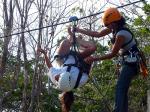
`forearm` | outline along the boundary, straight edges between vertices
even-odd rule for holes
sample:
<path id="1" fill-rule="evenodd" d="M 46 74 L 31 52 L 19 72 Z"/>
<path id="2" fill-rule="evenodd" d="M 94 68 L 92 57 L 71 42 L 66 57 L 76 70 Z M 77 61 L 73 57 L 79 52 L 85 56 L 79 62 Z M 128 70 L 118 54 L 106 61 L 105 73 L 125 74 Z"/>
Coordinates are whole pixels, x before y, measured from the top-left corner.
<path id="1" fill-rule="evenodd" d="M 109 53 L 111 54 L 105 54 L 104 56 L 100 56 L 94 57 L 94 61 L 98 61 L 103 60 L 110 59 L 116 56 L 117 55 L 113 54 Z"/>
<path id="2" fill-rule="evenodd" d="M 95 31 L 88 30 L 82 29 L 78 29 L 77 32 L 90 36 L 95 37 L 99 37 L 99 33 Z"/>
<path id="3" fill-rule="evenodd" d="M 102 37 L 111 33 L 111 30 L 107 28 L 106 28 L 99 32 L 95 31 L 88 30 L 84 29 L 77 28 L 77 30 L 76 28 L 77 32 L 82 33 L 86 35 L 94 37 L 99 37 L 97 38 Z"/>
<path id="4" fill-rule="evenodd" d="M 46 64 L 49 69 L 50 67 L 51 69 L 52 65 L 46 53 L 44 53 Z"/>

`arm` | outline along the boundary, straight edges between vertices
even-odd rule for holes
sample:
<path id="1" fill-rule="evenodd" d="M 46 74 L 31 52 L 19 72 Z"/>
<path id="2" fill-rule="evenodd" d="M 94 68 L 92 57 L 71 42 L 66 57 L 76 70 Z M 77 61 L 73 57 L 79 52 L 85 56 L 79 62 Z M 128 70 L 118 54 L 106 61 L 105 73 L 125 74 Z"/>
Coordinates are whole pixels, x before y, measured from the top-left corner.
<path id="1" fill-rule="evenodd" d="M 78 35 L 78 37 L 76 37 L 76 41 L 79 45 L 80 46 L 85 48 L 89 48 L 94 46 L 95 47 L 94 43 L 89 41 L 86 41 L 81 38 L 83 38 L 82 35 Z M 73 32 L 72 32 L 70 27 L 68 27 L 69 39 L 70 42 L 74 41 L 73 40 Z"/>
<path id="2" fill-rule="evenodd" d="M 112 49 L 111 53 L 107 54 L 103 56 L 99 56 L 94 58 L 94 62 L 95 61 L 101 60 L 110 59 L 116 56 L 121 48 L 122 44 L 123 46 L 124 41 L 124 37 L 122 36 L 117 36 L 115 43 Z"/>
<path id="3" fill-rule="evenodd" d="M 102 37 L 111 33 L 111 30 L 107 28 L 106 28 L 99 32 L 89 30 L 81 29 L 77 27 L 76 26 L 76 31 L 80 33 L 82 33 L 89 36 L 96 37 Z"/>
<path id="4" fill-rule="evenodd" d="M 43 49 L 39 48 L 38 49 L 37 51 L 43 53 L 44 55 L 47 67 L 50 68 L 52 67 L 52 65 L 47 55 L 47 51 L 46 53 Z"/>
<path id="5" fill-rule="evenodd" d="M 71 27 L 68 27 L 69 40 L 71 44 L 73 41 L 73 34 L 71 30 Z"/>

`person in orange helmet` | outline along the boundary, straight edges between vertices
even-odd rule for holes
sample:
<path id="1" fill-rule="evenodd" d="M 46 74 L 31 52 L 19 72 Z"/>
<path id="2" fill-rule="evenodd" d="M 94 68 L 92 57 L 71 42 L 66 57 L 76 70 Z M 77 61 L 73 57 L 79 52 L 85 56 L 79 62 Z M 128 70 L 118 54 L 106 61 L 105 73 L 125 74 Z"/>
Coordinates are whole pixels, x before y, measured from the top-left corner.
<path id="1" fill-rule="evenodd" d="M 116 87 L 115 100 L 115 107 L 114 112 L 128 112 L 128 90 L 133 77 L 137 75 L 139 70 L 138 60 L 139 54 L 139 50 L 138 50 L 136 41 L 133 37 L 133 33 L 126 27 L 126 23 L 125 20 L 121 14 L 117 9 L 118 8 L 108 8 L 104 13 L 102 19 L 104 24 L 106 28 L 100 31 L 100 32 L 82 29 L 78 27 L 76 27 L 76 31 L 79 33 L 80 33 L 93 37 L 99 38 L 105 36 L 109 34 L 112 34 L 111 42 L 113 45 L 111 52 L 102 56 L 98 56 L 94 58 L 95 61 L 99 61 L 113 58 L 114 57 L 119 55 L 120 58 L 121 56 L 121 60 L 119 61 L 121 65 L 121 68 L 119 72 L 119 76 Z"/>

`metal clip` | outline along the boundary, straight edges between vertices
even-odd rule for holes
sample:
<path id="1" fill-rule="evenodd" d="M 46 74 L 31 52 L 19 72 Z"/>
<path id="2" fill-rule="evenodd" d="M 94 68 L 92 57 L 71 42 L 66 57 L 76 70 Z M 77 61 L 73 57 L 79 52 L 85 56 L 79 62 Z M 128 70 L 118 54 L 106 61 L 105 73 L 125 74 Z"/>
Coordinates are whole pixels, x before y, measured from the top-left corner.
<path id="1" fill-rule="evenodd" d="M 78 22 L 78 20 L 77 16 L 73 16 L 69 18 L 69 21 L 73 23 L 74 26 L 76 26 Z"/>

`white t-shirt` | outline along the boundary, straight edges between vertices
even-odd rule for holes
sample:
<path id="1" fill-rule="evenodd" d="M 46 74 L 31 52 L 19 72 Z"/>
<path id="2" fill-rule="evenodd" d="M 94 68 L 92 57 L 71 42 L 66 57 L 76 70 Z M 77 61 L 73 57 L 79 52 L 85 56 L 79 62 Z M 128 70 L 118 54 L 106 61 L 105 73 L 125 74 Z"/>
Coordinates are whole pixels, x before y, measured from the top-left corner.
<path id="1" fill-rule="evenodd" d="M 55 80 L 55 76 L 62 73 L 67 71 L 67 66 L 62 66 L 58 68 L 54 67 L 51 67 L 49 70 L 49 74 L 48 75 L 53 83 L 56 85 L 57 85 L 57 81 Z M 76 80 L 74 82 L 76 83 L 79 72 L 79 69 L 77 67 L 73 66 L 72 66 L 70 71 L 71 75 L 71 77 L 74 79 L 72 80 Z M 79 86 L 77 87 L 80 87 L 85 84 L 88 80 L 88 75 L 85 73 L 83 73 L 81 79 L 79 83 Z M 64 64 L 74 64 L 75 62 L 75 60 L 73 56 L 71 55 L 69 55 L 67 59 L 67 61 L 66 59 Z M 75 87 L 75 84 L 74 85 Z"/>

